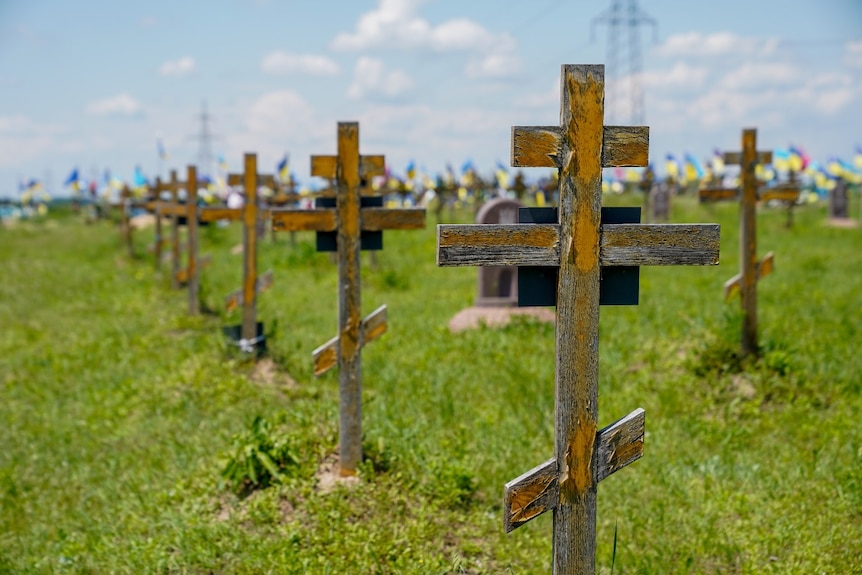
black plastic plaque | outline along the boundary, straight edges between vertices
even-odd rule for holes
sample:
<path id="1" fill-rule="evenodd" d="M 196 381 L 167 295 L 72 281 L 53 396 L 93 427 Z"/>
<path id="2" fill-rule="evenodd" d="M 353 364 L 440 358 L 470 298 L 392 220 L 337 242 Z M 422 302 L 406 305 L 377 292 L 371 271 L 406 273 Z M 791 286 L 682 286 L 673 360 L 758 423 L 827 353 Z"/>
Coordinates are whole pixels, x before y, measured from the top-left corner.
<path id="1" fill-rule="evenodd" d="M 555 306 L 558 280 L 558 267 L 532 266 L 523 266 L 518 268 L 518 307 L 545 306 Z M 639 266 L 601 266 L 600 305 L 638 305 L 639 293 Z M 601 224 L 640 223 L 640 207 L 602 207 L 601 212 Z M 519 208 L 519 223 L 551 224 L 558 223 L 558 208 Z"/>
<path id="2" fill-rule="evenodd" d="M 382 231 L 361 231 L 360 238 L 360 250 L 383 250 L 383 232 Z M 337 251 L 337 231 L 331 232 L 317 232 L 316 239 L 316 248 L 318 252 L 333 252 Z M 383 196 L 360 196 L 360 208 L 373 207 L 383 207 Z M 315 207 L 320 208 L 336 208 L 336 197 L 320 197 L 315 199 Z"/>

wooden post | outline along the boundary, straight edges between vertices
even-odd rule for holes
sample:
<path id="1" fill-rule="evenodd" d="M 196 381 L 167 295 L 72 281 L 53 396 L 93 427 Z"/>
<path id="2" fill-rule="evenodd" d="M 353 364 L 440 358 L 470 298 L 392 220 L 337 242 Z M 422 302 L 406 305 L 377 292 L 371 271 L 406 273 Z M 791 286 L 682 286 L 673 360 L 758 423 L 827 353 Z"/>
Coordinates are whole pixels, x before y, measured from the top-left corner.
<path id="1" fill-rule="evenodd" d="M 179 276 L 180 266 L 180 248 L 179 225 L 179 215 L 175 210 L 170 213 L 171 219 L 171 287 L 177 290 L 180 286 Z M 176 170 L 171 170 L 169 187 L 170 193 L 170 203 L 174 208 L 178 207 L 178 193 L 179 185 Z"/>
<path id="2" fill-rule="evenodd" d="M 725 282 L 725 294 L 727 298 L 737 286 L 740 290 L 743 313 L 743 320 L 741 344 L 743 357 L 758 352 L 757 333 L 757 296 L 756 289 L 758 277 L 767 275 L 772 269 L 772 253 L 768 254 L 763 263 L 757 261 L 756 232 L 756 209 L 758 185 L 755 175 L 755 170 L 758 163 L 772 163 L 772 151 L 758 152 L 756 145 L 756 129 L 743 129 L 742 138 L 742 152 L 725 153 L 724 160 L 727 165 L 740 165 L 741 174 L 740 233 L 740 259 L 741 273 Z"/>
<path id="3" fill-rule="evenodd" d="M 154 247 L 155 265 L 157 271 L 161 269 L 163 248 L 163 232 L 161 206 L 161 193 L 163 185 L 160 177 L 157 177 L 155 183 L 155 197 L 153 200 L 153 206 L 151 212 L 155 215 Z"/>
<path id="4" fill-rule="evenodd" d="M 186 193 L 188 258 L 187 262 L 189 299 L 189 315 L 196 315 L 200 313 L 199 296 L 198 251 L 198 232 L 197 199 L 198 184 L 196 167 L 190 164 L 187 168 Z"/>
<path id="5" fill-rule="evenodd" d="M 244 199 L 242 208 L 206 207 L 200 210 L 201 221 L 231 220 L 243 222 L 243 280 L 241 289 L 230 294 L 225 301 L 227 310 L 231 311 L 240 305 L 243 309 L 238 345 L 243 353 L 252 353 L 262 347 L 262 336 L 258 336 L 256 311 L 257 295 L 272 286 L 272 271 L 259 276 L 258 269 L 257 231 L 259 222 L 268 216 L 268 210 L 261 210 L 257 193 L 258 185 L 271 185 L 274 180 L 271 175 L 261 175 L 257 173 L 257 154 L 247 153 L 244 158 L 244 174 L 229 174 L 227 183 L 232 186 L 244 185 Z"/>
<path id="6" fill-rule="evenodd" d="M 128 258 L 135 258 L 131 221 L 132 193 L 128 186 L 124 186 L 120 193 L 121 232 L 127 251 Z"/>
<path id="7" fill-rule="evenodd" d="M 370 234 L 387 229 L 420 229 L 425 227 L 425 211 L 421 209 L 385 209 L 381 207 L 362 207 L 361 181 L 384 173 L 384 159 L 383 155 L 369 156 L 359 155 L 359 124 L 354 122 L 338 122 L 338 156 L 311 156 L 311 175 L 336 180 L 336 207 L 310 210 L 292 209 L 272 209 L 272 225 L 279 231 L 315 230 L 319 232 L 336 232 L 338 271 L 338 292 L 339 324 L 338 335 L 318 348 L 313 353 L 315 375 L 321 375 L 336 365 L 339 369 L 339 396 L 340 408 L 339 441 L 340 475 L 353 476 L 362 457 L 361 438 L 361 347 L 384 333 L 387 329 L 386 307 L 382 306 L 363 319 L 361 318 L 360 263 L 361 242 L 372 240 Z"/>
<path id="8" fill-rule="evenodd" d="M 561 126 L 512 128 L 512 166 L 517 167 L 557 167 L 559 175 L 559 222 L 555 224 L 477 225 L 438 225 L 438 266 L 484 265 L 554 266 L 559 268 L 556 299 L 555 457 L 505 485 L 505 527 L 508 532 L 551 508 L 554 514 L 554 574 L 595 574 L 596 524 L 596 487 L 602 479 L 643 455 L 644 415 L 642 408 L 598 431 L 598 367 L 599 289 L 602 266 L 711 265 L 718 264 L 719 226 L 715 224 L 601 224 L 601 171 L 603 167 L 648 165 L 648 127 L 603 127 L 604 95 L 604 66 L 562 66 L 561 99 Z"/>

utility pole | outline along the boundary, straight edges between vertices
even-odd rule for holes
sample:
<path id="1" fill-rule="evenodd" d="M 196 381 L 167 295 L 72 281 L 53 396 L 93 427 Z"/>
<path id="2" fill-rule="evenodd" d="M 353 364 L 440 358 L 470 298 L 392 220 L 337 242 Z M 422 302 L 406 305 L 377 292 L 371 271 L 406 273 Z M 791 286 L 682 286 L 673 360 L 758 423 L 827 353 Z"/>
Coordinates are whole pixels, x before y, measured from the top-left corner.
<path id="1" fill-rule="evenodd" d="M 630 95 L 630 117 L 629 122 L 632 126 L 645 124 L 644 100 L 641 80 L 642 68 L 642 56 L 640 42 L 639 25 L 646 24 L 653 26 L 653 40 L 657 41 L 657 25 L 656 20 L 641 10 L 635 0 L 612 0 L 609 9 L 592 20 L 591 27 L 591 42 L 595 37 L 595 28 L 598 23 L 608 25 L 606 69 L 608 73 L 606 109 L 609 123 L 620 122 L 623 115 L 622 110 L 621 84 L 622 78 L 619 63 L 620 48 L 626 37 L 624 27 L 628 27 L 628 67 Z"/>
<path id="2" fill-rule="evenodd" d="M 206 101 L 204 100 L 202 104 L 201 112 L 198 117 L 200 122 L 198 134 L 194 137 L 198 142 L 197 167 L 200 171 L 198 176 L 205 176 L 212 177 L 214 173 L 213 168 L 212 140 L 217 137 L 212 132 L 210 128 L 210 123 L 213 118 L 207 111 Z"/>

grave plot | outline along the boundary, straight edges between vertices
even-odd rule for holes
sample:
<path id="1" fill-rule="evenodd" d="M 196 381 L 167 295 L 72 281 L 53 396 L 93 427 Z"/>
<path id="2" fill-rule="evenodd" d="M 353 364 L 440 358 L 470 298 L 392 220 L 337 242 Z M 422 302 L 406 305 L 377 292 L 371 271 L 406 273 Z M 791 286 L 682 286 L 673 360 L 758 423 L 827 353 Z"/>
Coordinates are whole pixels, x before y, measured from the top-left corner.
<path id="1" fill-rule="evenodd" d="M 556 315 L 555 456 L 505 485 L 504 525 L 508 532 L 548 510 L 553 510 L 553 554 L 554 574 L 595 574 L 597 482 L 643 456 L 644 412 L 639 409 L 606 428 L 598 430 L 598 336 L 601 277 L 605 271 L 614 266 L 666 265 L 716 265 L 719 258 L 719 226 L 712 224 L 647 225 L 601 223 L 601 171 L 603 167 L 648 165 L 648 128 L 604 126 L 604 66 L 562 66 L 560 127 L 514 127 L 512 131 L 512 165 L 516 167 L 555 167 L 559 173 L 560 206 L 557 222 L 544 224 L 438 225 L 438 264 L 442 266 L 503 265 L 557 267 Z"/>
<path id="2" fill-rule="evenodd" d="M 263 323 L 257 321 L 257 295 L 270 287 L 273 282 L 272 269 L 259 276 L 258 272 L 258 232 L 261 221 L 268 217 L 268 210 L 261 209 L 257 191 L 259 187 L 265 185 L 270 186 L 274 185 L 274 178 L 270 175 L 257 174 L 257 154 L 246 154 L 244 160 L 244 174 L 229 174 L 228 181 L 230 186 L 244 185 L 244 200 L 242 208 L 205 207 L 200 210 L 201 221 L 211 221 L 222 220 L 241 221 L 243 225 L 243 277 L 242 288 L 228 295 L 225 301 L 226 310 L 230 311 L 242 306 L 242 323 L 238 326 L 229 326 L 223 329 L 225 334 L 243 353 L 258 356 L 266 349 Z"/>
<path id="3" fill-rule="evenodd" d="M 338 127 L 336 156 L 311 156 L 311 175 L 336 181 L 336 198 L 318 198 L 318 207 L 312 210 L 290 209 L 274 209 L 271 213 L 273 227 L 279 231 L 316 230 L 318 251 L 333 251 L 337 253 L 338 277 L 338 335 L 313 352 L 315 375 L 320 375 L 337 365 L 339 372 L 339 400 L 340 406 L 339 441 L 340 475 L 353 476 L 362 458 L 361 389 L 361 347 L 385 333 L 387 328 L 385 304 L 363 319 L 361 313 L 360 249 L 382 249 L 383 229 L 420 230 L 425 226 L 425 209 L 386 209 L 382 207 L 382 197 L 361 197 L 361 183 L 384 172 L 384 157 L 380 155 L 359 155 L 359 123 L 339 122 Z"/>

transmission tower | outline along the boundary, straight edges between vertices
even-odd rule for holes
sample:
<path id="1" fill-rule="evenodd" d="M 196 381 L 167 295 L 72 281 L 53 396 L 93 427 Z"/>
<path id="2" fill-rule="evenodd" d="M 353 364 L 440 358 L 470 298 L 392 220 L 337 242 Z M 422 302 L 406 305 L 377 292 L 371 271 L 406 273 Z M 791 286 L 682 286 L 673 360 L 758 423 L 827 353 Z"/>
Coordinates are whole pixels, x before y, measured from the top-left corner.
<path id="1" fill-rule="evenodd" d="M 210 131 L 210 123 L 213 117 L 207 112 L 206 101 L 203 101 L 200 115 L 198 117 L 200 124 L 198 135 L 193 136 L 198 142 L 197 164 L 199 172 L 198 173 L 202 175 L 212 176 L 213 159 L 212 148 L 211 144 L 213 139 L 218 138 Z"/>
<path id="2" fill-rule="evenodd" d="M 608 84 L 606 88 L 608 119 L 613 122 L 615 115 L 621 115 L 621 83 L 622 77 L 619 66 L 620 45 L 628 38 L 628 66 L 630 97 L 630 120 L 632 125 L 641 125 L 645 122 L 643 90 L 641 81 L 642 67 L 642 59 L 639 30 L 640 25 L 647 24 L 653 26 L 653 40 L 657 41 L 657 24 L 654 18 L 648 15 L 639 8 L 636 0 L 612 0 L 610 9 L 593 19 L 591 26 L 591 41 L 595 36 L 595 28 L 597 24 L 607 24 L 608 28 L 606 61 Z M 624 27 L 628 27 L 628 35 L 625 34 Z"/>

